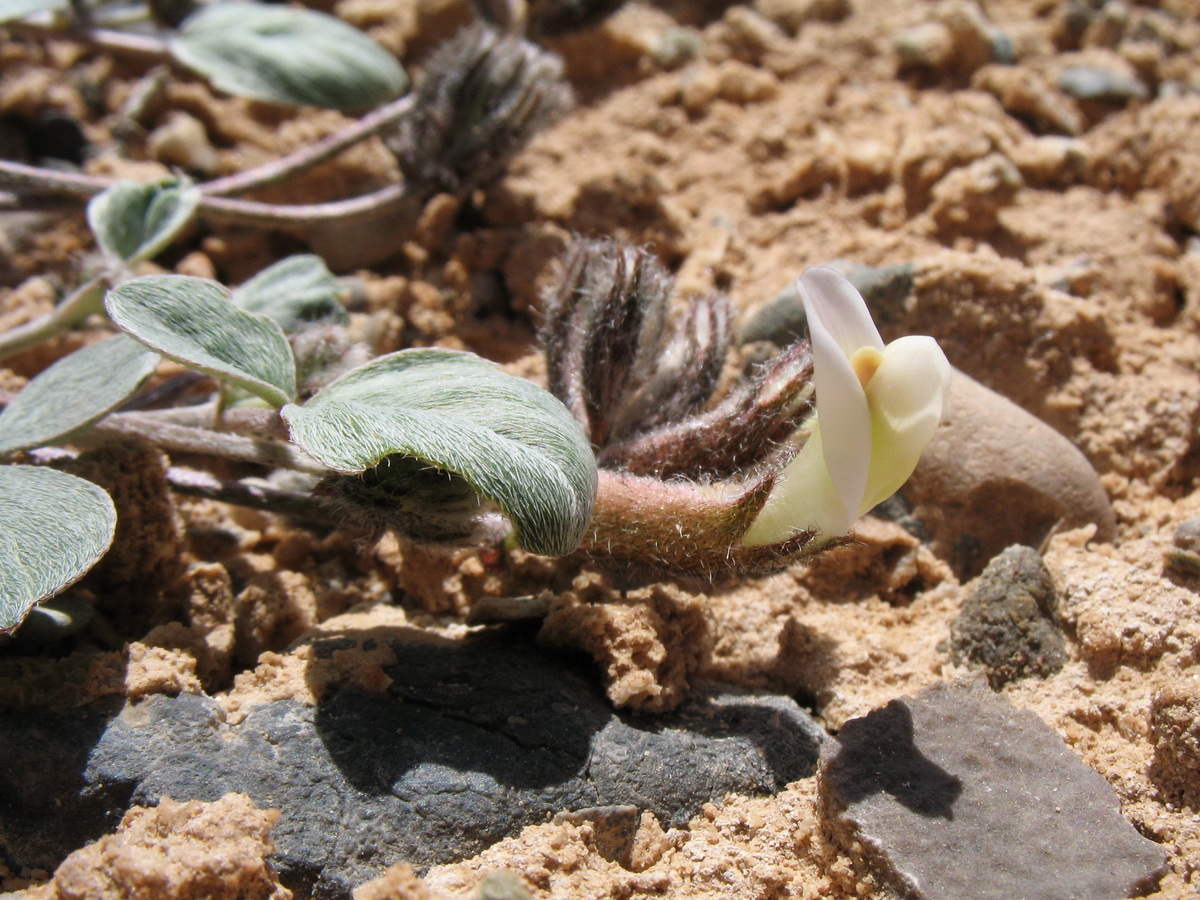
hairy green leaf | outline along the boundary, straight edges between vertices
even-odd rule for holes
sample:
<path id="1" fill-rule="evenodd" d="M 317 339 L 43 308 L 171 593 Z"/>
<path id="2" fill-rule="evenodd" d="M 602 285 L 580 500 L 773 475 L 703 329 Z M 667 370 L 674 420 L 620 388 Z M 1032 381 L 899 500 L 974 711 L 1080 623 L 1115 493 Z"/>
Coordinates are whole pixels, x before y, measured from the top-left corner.
<path id="1" fill-rule="evenodd" d="M 0 23 L 22 18 L 37 12 L 52 11 L 68 8 L 70 0 L 0 0 Z"/>
<path id="2" fill-rule="evenodd" d="M 150 259 L 167 246 L 192 218 L 200 198 L 200 191 L 194 185 L 172 181 L 146 184 L 126 180 L 118 182 L 92 199 L 87 205 L 87 219 L 100 247 L 107 255 L 131 265 Z"/>
<path id="3" fill-rule="evenodd" d="M 112 542 L 117 514 L 108 493 L 89 481 L 52 469 L 24 465 L 0 466 L 0 581 L 0 633 L 9 633 L 21 623 L 35 604 L 74 583 L 102 557 Z"/>
<path id="4" fill-rule="evenodd" d="M 383 356 L 341 377 L 304 406 L 290 405 L 282 409 L 294 441 L 328 467 L 344 473 L 363 472 L 393 454 L 414 457 L 465 479 L 479 494 L 497 504 L 512 521 L 521 545 L 540 554 L 564 554 L 576 548 L 587 527 L 596 496 L 597 472 L 592 449 L 575 420 L 556 398 L 526 380 L 510 375 L 472 354 L 438 349 L 414 349 Z"/>
<path id="5" fill-rule="evenodd" d="M 369 108 L 395 98 L 406 88 L 409 80 L 394 57 L 362 32 L 332 16 L 317 11 L 265 4 L 230 2 L 207 6 L 184 20 L 179 37 L 169 43 L 176 60 L 208 79 L 215 87 L 229 93 L 275 103 L 346 109 Z"/>
<path id="6" fill-rule="evenodd" d="M 64 439 L 94 423 L 132 396 L 155 370 L 161 357 L 127 335 L 117 335 L 66 356 L 32 379 L 0 414 L 0 454 L 42 446 Z"/>
<path id="7" fill-rule="evenodd" d="M 125 281 L 108 292 L 104 301 L 112 321 L 139 341 L 162 354 L 185 365 L 231 381 L 278 407 L 295 396 L 295 365 L 290 346 L 278 325 L 270 318 L 235 307 L 228 290 L 215 281 L 187 276 L 153 275 Z"/>
<path id="8" fill-rule="evenodd" d="M 242 309 L 268 316 L 276 321 L 287 334 L 302 330 L 309 324 L 320 321 L 343 323 L 348 320 L 348 315 L 340 300 L 346 291 L 341 282 L 330 272 L 321 258 L 314 255 L 295 255 L 287 258 L 262 271 L 233 291 L 233 302 Z"/>

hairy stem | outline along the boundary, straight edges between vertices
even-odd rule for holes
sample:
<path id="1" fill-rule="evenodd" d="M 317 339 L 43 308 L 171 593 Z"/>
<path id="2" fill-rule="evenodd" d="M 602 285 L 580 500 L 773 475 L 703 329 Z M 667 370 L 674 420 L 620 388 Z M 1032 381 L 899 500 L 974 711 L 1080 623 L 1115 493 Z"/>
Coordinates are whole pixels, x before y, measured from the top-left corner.
<path id="1" fill-rule="evenodd" d="M 284 468 L 316 475 L 329 474 L 327 469 L 290 444 L 202 428 L 173 424 L 147 413 L 120 413 L 112 415 L 91 427 L 77 442 L 85 442 L 90 437 L 138 437 L 168 451 L 185 452 L 237 461 Z"/>
<path id="2" fill-rule="evenodd" d="M 108 282 L 106 276 L 98 276 L 84 284 L 46 315 L 16 327 L 0 335 L 0 359 L 6 358 L 69 329 L 90 315 L 100 311 L 103 294 Z"/>
<path id="3" fill-rule="evenodd" d="M 53 24 L 45 24 L 24 20 L 5 23 L 4 28 L 12 34 L 40 39 L 53 38 L 66 38 L 78 41 L 92 48 L 122 56 L 157 61 L 169 56 L 168 44 L 164 41 L 150 36 L 90 27 L 66 29 Z"/>
<path id="4" fill-rule="evenodd" d="M 243 480 L 232 481 L 218 478 L 210 473 L 184 467 L 172 466 L 167 469 L 167 480 L 172 489 L 185 494 L 289 516 L 314 523 L 332 526 L 336 525 L 324 503 L 318 498 L 309 493 L 283 490 Z"/>
<path id="5" fill-rule="evenodd" d="M 239 223 L 298 227 L 318 222 L 346 222 L 373 217 L 382 214 L 411 196 L 407 185 L 402 183 L 388 185 L 372 193 L 349 199 L 315 204 L 286 205 L 243 200 L 203 193 L 197 207 L 198 214 L 206 219 Z M 0 159 L 0 183 L 46 193 L 91 197 L 112 186 L 115 180 L 72 173 L 64 173 Z"/>
<path id="6" fill-rule="evenodd" d="M 100 193 L 113 185 L 117 180 L 38 167 L 8 160 L 0 160 L 0 183 L 13 187 L 19 191 L 23 189 L 45 194 L 54 194 L 81 197 L 90 197 Z"/>
<path id="7" fill-rule="evenodd" d="M 199 185 L 203 194 L 214 197 L 243 193 L 272 185 L 313 167 L 390 127 L 410 113 L 414 105 L 414 96 L 409 94 L 374 110 L 353 123 L 326 137 L 293 153 L 252 169 L 209 181 Z"/>
<path id="8" fill-rule="evenodd" d="M 635 569 L 710 577 L 730 573 L 762 573 L 783 568 L 810 549 L 811 532 L 802 532 L 783 542 L 748 548 L 740 539 L 764 504 L 775 482 L 773 474 L 744 484 L 707 485 L 685 480 L 667 481 L 601 469 L 592 523 L 579 549 L 590 555 L 621 561 Z"/>
<path id="9" fill-rule="evenodd" d="M 405 200 L 410 195 L 405 184 L 392 184 L 366 195 L 349 199 L 316 204 L 284 205 L 219 197 L 203 196 L 198 206 L 199 213 L 207 219 L 247 224 L 295 227 L 324 222 L 349 222 L 378 216 Z"/>

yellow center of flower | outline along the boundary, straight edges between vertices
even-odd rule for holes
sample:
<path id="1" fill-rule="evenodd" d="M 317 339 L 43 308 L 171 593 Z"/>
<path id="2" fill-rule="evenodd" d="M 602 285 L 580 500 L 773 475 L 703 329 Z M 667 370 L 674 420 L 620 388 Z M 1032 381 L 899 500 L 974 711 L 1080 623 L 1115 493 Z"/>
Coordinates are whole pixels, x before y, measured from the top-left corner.
<path id="1" fill-rule="evenodd" d="M 864 390 L 883 361 L 883 355 L 882 351 L 874 347 L 866 345 L 857 349 L 850 357 L 850 362 Z"/>

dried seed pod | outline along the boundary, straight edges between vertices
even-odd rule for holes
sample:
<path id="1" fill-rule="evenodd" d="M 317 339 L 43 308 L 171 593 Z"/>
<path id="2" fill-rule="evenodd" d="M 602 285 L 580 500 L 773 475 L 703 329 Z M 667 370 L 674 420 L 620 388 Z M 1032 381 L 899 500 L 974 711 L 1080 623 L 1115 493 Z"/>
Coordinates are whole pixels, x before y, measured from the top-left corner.
<path id="1" fill-rule="evenodd" d="M 621 418 L 613 428 L 614 435 L 640 434 L 663 424 L 681 421 L 703 407 L 712 397 L 727 357 L 731 336 L 731 312 L 729 299 L 723 295 L 706 295 L 690 300 L 671 340 L 660 348 L 641 374 L 643 383 L 623 405 Z"/>
<path id="2" fill-rule="evenodd" d="M 602 446 L 611 441 L 614 424 L 623 420 L 622 406 L 640 384 L 649 380 L 661 350 L 663 324 L 671 285 L 670 277 L 664 267 L 643 250 L 606 241 L 580 241 L 571 249 L 559 287 L 545 296 L 546 317 L 541 336 L 548 362 L 550 389 L 571 411 L 595 445 Z"/>
<path id="3" fill-rule="evenodd" d="M 481 26 L 470 26 L 438 50 L 430 59 L 412 111 L 385 140 L 407 179 L 427 189 L 462 193 L 489 182 L 532 135 L 567 109 L 573 100 L 558 57 L 527 41 Z"/>
<path id="4" fill-rule="evenodd" d="M 733 393 L 711 411 L 664 424 L 653 430 L 604 448 L 598 459 L 603 468 L 662 478 L 682 477 L 705 480 L 734 478 L 777 454 L 812 410 L 812 357 L 807 344 L 800 341 L 762 368 L 751 384 Z"/>

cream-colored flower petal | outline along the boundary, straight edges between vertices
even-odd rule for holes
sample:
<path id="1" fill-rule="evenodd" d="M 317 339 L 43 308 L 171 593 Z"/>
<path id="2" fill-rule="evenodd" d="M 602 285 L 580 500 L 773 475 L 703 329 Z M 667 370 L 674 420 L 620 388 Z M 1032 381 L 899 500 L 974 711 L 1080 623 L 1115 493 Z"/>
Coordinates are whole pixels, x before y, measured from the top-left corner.
<path id="1" fill-rule="evenodd" d="M 870 346 L 882 351 L 885 346 L 860 293 L 848 279 L 833 269 L 815 265 L 805 270 L 797 281 L 797 288 L 804 305 L 811 333 L 814 318 L 818 321 L 822 331 L 832 339 L 846 357 L 852 356 L 860 347 Z"/>
<path id="2" fill-rule="evenodd" d="M 951 368 L 943 352 L 933 338 L 924 336 L 909 336 L 898 339 L 885 348 L 882 362 L 865 389 L 870 410 L 872 455 L 866 488 L 858 514 L 863 513 L 897 491 L 910 476 L 940 421 L 949 386 Z"/>
<path id="3" fill-rule="evenodd" d="M 831 478 L 825 462 L 821 430 L 812 422 L 814 427 L 805 445 L 780 475 L 762 510 L 740 540 L 742 544 L 752 547 L 782 541 L 802 531 L 815 530 L 818 539 L 832 539 L 845 534 L 853 523 L 853 517 L 847 514 L 841 497 Z"/>
<path id="4" fill-rule="evenodd" d="M 872 346 L 882 350 L 883 345 L 862 298 L 846 278 L 828 268 L 814 267 L 803 272 L 797 286 L 806 311 L 814 363 L 813 379 L 817 407 L 821 418 L 825 463 L 844 508 L 845 517 L 852 522 L 857 515 L 866 489 L 871 455 L 871 422 L 865 393 L 849 358 L 862 346 Z"/>

